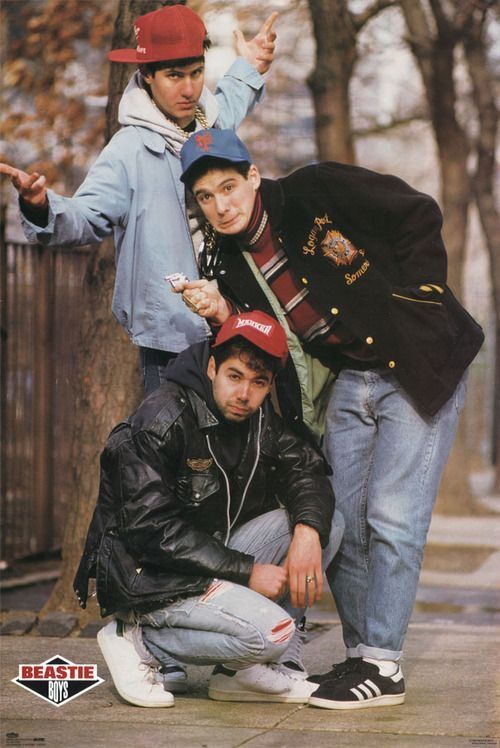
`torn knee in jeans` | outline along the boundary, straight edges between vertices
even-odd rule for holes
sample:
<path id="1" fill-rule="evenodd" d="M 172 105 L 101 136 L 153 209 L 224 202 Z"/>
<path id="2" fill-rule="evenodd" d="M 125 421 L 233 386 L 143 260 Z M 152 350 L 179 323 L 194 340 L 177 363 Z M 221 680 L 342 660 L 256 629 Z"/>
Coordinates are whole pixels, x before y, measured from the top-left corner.
<path id="1" fill-rule="evenodd" d="M 279 644 L 288 643 L 294 634 L 295 630 L 295 624 L 294 620 L 290 618 L 286 618 L 279 621 L 274 625 L 267 636 L 267 640 L 274 644 Z"/>
<path id="2" fill-rule="evenodd" d="M 203 595 L 201 596 L 200 601 L 201 603 L 205 603 L 221 594 L 229 589 L 234 586 L 233 583 L 225 580 L 219 580 L 215 579 L 209 586 Z"/>

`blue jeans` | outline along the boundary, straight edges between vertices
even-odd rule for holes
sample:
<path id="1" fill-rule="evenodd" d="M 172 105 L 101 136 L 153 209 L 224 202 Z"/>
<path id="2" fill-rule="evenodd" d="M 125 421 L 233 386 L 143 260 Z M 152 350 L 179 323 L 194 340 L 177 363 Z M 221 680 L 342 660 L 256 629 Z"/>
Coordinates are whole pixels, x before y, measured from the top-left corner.
<path id="1" fill-rule="evenodd" d="M 202 665 L 224 663 L 239 666 L 261 662 L 277 661 L 286 650 L 295 631 L 295 615 L 301 616 L 303 611 L 292 611 L 289 600 L 284 599 L 281 606 L 247 587 L 224 580 L 214 580 L 205 593 L 178 601 L 164 608 L 139 617 L 138 621 L 142 626 L 144 644 L 160 663 L 171 664 L 170 655 L 184 663 Z M 292 538 L 287 514 L 284 509 L 277 509 L 260 516 L 239 527 L 232 533 L 228 546 L 254 556 L 256 562 L 281 564 L 286 556 Z M 329 565 L 340 544 L 343 531 L 343 520 L 336 512 L 332 526 L 329 545 L 323 550 L 324 569 Z"/>
<path id="2" fill-rule="evenodd" d="M 344 516 L 346 528 L 341 548 L 327 574 L 342 623 L 347 655 L 396 660 L 400 658 L 404 639 L 414 603 L 426 538 L 442 472 L 450 451 L 465 398 L 465 376 L 448 402 L 432 417 L 422 416 L 391 373 L 373 370 L 366 371 L 342 370 L 335 384 L 328 408 L 325 436 L 325 452 L 333 470 L 332 481 L 338 508 Z"/>
<path id="3" fill-rule="evenodd" d="M 150 394 L 166 381 L 166 369 L 170 360 L 176 358 L 176 353 L 143 347 L 139 347 L 141 369 L 143 377 L 146 395 Z"/>

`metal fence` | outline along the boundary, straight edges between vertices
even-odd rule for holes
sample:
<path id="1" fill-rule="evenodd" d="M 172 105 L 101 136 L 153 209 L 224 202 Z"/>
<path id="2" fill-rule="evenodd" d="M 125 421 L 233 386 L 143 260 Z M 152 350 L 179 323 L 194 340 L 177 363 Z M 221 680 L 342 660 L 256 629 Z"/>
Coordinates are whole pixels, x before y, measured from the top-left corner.
<path id="1" fill-rule="evenodd" d="M 68 250 L 2 241 L 0 261 L 1 354 L 0 358 L 1 434 L 0 468 L 1 486 L 1 559 L 6 561 L 32 554 L 55 550 L 61 546 L 67 508 L 71 501 L 69 473 L 74 414 L 75 353 L 79 335 L 82 283 L 88 258 L 91 248 Z"/>

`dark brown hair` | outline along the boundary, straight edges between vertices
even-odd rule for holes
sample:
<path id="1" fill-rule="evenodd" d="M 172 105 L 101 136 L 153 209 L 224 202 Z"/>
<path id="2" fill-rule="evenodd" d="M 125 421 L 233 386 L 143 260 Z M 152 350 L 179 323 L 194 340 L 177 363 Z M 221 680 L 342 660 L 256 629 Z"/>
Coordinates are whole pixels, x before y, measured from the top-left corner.
<path id="1" fill-rule="evenodd" d="M 184 176 L 183 180 L 187 188 L 191 191 L 195 182 L 211 170 L 218 169 L 225 170 L 230 169 L 235 171 L 247 180 L 251 164 L 247 161 L 234 162 L 220 157 L 204 156 L 195 162 L 188 170 Z"/>
<path id="2" fill-rule="evenodd" d="M 241 336 L 237 336 L 212 349 L 211 353 L 215 361 L 216 370 L 227 360 L 232 357 L 238 358 L 251 369 L 256 372 L 271 372 L 273 379 L 277 372 L 281 367 L 279 359 L 268 354 Z"/>

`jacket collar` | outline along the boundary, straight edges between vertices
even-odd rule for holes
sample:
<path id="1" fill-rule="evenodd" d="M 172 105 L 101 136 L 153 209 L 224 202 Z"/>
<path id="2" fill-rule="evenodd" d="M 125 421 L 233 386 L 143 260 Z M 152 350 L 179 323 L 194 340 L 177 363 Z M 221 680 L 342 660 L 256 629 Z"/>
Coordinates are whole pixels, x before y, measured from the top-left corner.
<path id="1" fill-rule="evenodd" d="M 144 144 L 147 149 L 155 153 L 162 154 L 166 150 L 167 146 L 164 136 L 159 133 L 149 129 L 146 127 L 137 127 Z"/>
<path id="2" fill-rule="evenodd" d="M 190 388 L 186 388 L 186 391 L 190 404 L 195 415 L 200 429 L 208 428 L 212 428 L 218 425 L 219 421 L 209 409 L 206 403 L 195 391 Z"/>
<path id="3" fill-rule="evenodd" d="M 285 195 L 280 180 L 274 180 L 263 178 L 260 189 L 264 208 L 267 210 L 273 230 L 280 230 L 283 218 L 285 203 Z"/>
<path id="4" fill-rule="evenodd" d="M 186 387 L 185 392 L 198 422 L 199 429 L 204 429 L 213 428 L 219 425 L 219 421 L 209 408 L 206 403 L 195 391 L 190 388 Z M 251 428 L 255 420 L 258 416 L 259 411 L 258 411 L 252 415 L 250 419 Z M 266 407 L 269 407 L 265 401 L 262 407 L 265 413 Z"/>

